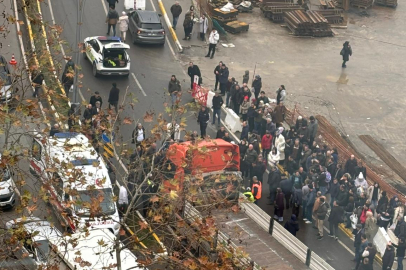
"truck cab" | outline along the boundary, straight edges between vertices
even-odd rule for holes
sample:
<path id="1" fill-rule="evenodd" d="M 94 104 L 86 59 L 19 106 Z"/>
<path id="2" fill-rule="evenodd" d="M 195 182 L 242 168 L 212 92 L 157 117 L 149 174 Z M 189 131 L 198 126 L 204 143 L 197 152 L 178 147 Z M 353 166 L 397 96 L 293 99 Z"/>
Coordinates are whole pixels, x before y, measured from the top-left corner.
<path id="1" fill-rule="evenodd" d="M 108 229 L 117 236 L 120 227 L 118 212 L 113 197 L 113 189 L 106 165 L 103 160 L 98 154 L 87 137 L 82 134 L 68 132 L 66 133 L 57 133 L 52 137 L 42 136 L 38 134 L 35 136 L 32 143 L 30 165 L 30 172 L 41 179 L 48 194 L 49 198 L 49 202 L 63 227 L 69 232 L 74 232 L 78 227 L 103 228 Z"/>

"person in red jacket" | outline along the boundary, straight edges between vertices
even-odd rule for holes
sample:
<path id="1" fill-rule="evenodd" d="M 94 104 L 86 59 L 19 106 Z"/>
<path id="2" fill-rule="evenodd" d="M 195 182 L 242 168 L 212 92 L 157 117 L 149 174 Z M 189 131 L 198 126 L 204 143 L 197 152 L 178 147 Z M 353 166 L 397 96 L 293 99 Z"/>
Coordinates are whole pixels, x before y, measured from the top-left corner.
<path id="1" fill-rule="evenodd" d="M 268 155 L 271 150 L 271 149 L 273 138 L 269 131 L 267 130 L 265 135 L 263 136 L 261 141 L 262 153 L 264 159 L 267 160 Z"/>
<path id="2" fill-rule="evenodd" d="M 363 227 L 364 227 L 367 216 L 366 213 L 368 212 L 372 212 L 370 208 L 370 205 L 369 204 L 365 204 L 361 213 L 360 218 L 360 222 Z"/>

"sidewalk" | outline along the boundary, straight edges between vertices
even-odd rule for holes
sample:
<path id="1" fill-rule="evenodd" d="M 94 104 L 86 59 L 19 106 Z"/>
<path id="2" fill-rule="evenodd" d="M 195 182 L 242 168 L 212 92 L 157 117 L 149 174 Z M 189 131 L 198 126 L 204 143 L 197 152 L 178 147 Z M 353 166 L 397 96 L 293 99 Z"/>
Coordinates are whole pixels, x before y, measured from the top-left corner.
<path id="1" fill-rule="evenodd" d="M 193 29 L 190 40 L 182 40 L 185 36 L 184 31 L 183 24 L 186 12 L 189 10 L 192 4 L 190 0 L 180 0 L 178 1 L 182 8 L 182 12 L 179 18 L 176 29 L 175 31 L 179 41 L 183 48 L 194 47 L 201 47 L 205 48 L 207 45 L 205 42 L 200 40 L 200 23 L 194 23 Z M 172 24 L 173 18 L 172 14 L 170 10 L 175 1 L 163 1 L 164 6 L 167 14 Z"/>
<path id="2" fill-rule="evenodd" d="M 12 54 L 14 54 L 17 62 L 17 66 L 22 69 L 25 69 L 23 61 L 21 55 L 20 45 L 18 41 L 18 37 L 15 23 L 8 22 L 7 18 L 12 17 L 14 18 L 15 16 L 12 4 L 13 1 L 1 1 L 0 4 L 1 9 L 5 8 L 4 9 L 4 16 L 0 16 L 0 25 L 5 28 L 0 33 L 0 45 L 1 55 L 5 57 L 7 61 L 11 61 Z"/>

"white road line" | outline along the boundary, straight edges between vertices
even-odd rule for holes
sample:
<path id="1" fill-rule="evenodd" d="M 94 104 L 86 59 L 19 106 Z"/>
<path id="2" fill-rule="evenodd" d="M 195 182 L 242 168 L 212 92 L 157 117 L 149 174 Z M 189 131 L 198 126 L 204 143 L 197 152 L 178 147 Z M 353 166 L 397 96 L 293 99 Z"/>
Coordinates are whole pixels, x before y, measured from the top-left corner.
<path id="1" fill-rule="evenodd" d="M 51 2 L 53 1 L 49 0 L 48 2 L 51 15 L 51 18 L 53 25 L 57 25 L 56 24 L 55 20 L 52 6 Z M 59 40 L 59 44 L 61 49 L 62 54 L 64 58 L 65 63 L 67 62 L 66 55 L 62 44 Z M 82 101 L 85 101 L 85 99 L 80 89 L 81 88 L 78 88 L 80 97 L 81 97 Z M 68 95 L 69 95 L 69 93 L 65 93 Z"/>
<path id="2" fill-rule="evenodd" d="M 176 60 L 176 55 L 167 36 L 166 34 L 165 36 L 166 42 L 168 45 L 170 49 L 172 54 L 175 58 Z M 152 0 L 150 0 L 150 2 L 154 11 L 156 12 L 156 8 Z"/>
<path id="3" fill-rule="evenodd" d="M 131 74 L 134 79 L 136 83 L 140 89 L 144 96 L 147 96 L 141 85 L 136 77 L 134 73 L 131 73 Z"/>
<path id="4" fill-rule="evenodd" d="M 338 238 L 337 242 L 345 248 L 351 255 L 355 256 L 355 253 L 340 240 Z M 330 231 L 327 227 L 323 226 L 323 228 L 327 231 L 325 232 L 330 233 Z"/>
<path id="5" fill-rule="evenodd" d="M 104 0 L 101 0 L 104 10 L 107 16 L 108 10 Z"/>

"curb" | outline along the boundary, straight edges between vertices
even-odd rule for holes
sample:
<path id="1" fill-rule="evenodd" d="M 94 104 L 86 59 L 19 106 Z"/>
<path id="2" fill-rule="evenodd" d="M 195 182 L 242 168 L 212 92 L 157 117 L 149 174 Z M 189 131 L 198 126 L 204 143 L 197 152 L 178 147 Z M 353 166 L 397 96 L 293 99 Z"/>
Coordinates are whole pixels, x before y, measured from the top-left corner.
<path id="1" fill-rule="evenodd" d="M 176 48 L 177 46 L 179 52 L 182 52 L 183 50 L 182 46 L 179 41 L 177 37 L 176 33 L 172 27 L 172 25 L 171 21 L 170 21 L 163 4 L 162 1 L 163 0 L 158 0 L 158 3 L 162 14 L 167 24 L 169 32 L 171 33 L 172 38 L 176 45 Z"/>

